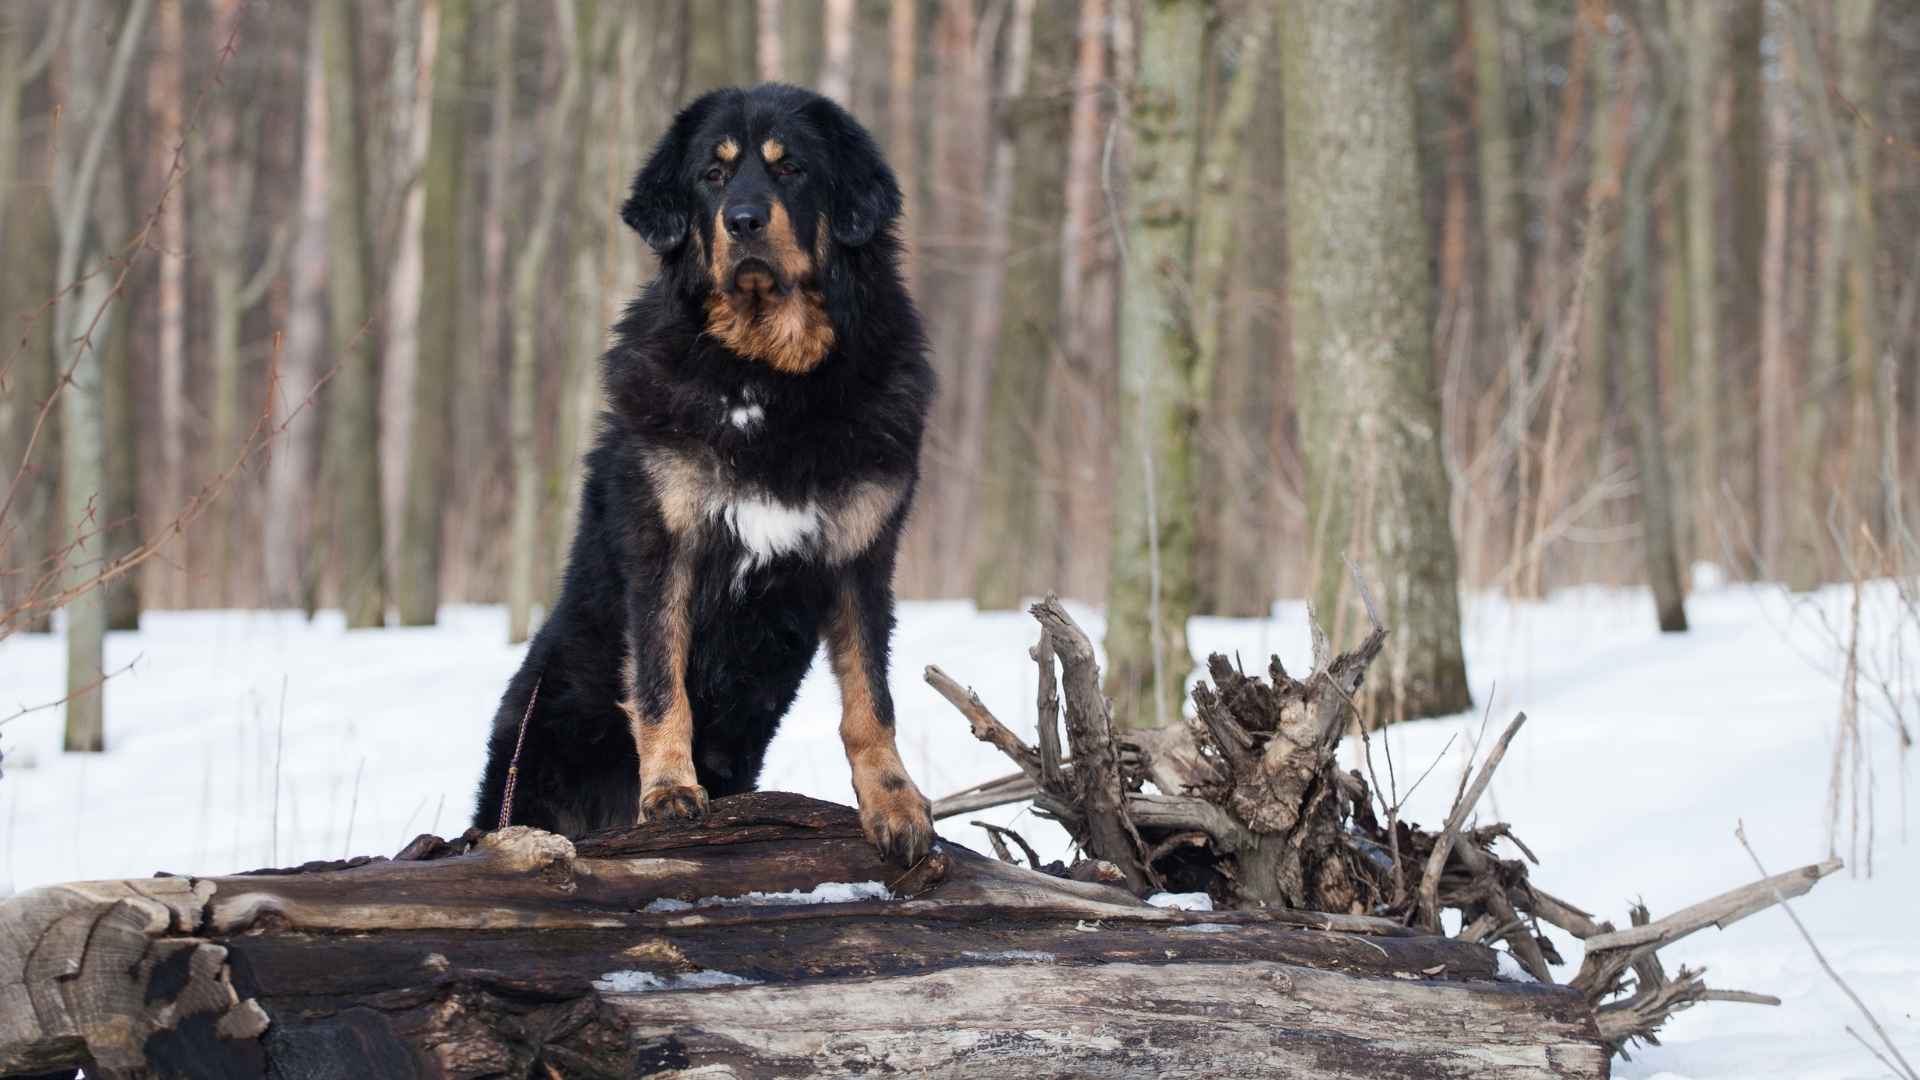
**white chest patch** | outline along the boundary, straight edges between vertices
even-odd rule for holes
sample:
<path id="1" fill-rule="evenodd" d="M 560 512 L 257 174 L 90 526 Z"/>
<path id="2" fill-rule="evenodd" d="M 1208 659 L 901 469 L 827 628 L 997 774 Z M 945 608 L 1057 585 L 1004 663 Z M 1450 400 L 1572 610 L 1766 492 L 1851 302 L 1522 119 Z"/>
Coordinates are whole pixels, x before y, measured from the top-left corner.
<path id="1" fill-rule="evenodd" d="M 734 427 L 743 431 L 749 430 L 758 425 L 765 418 L 765 411 L 761 405 L 755 403 L 742 406 L 733 407 L 729 413 L 729 419 Z"/>
<path id="2" fill-rule="evenodd" d="M 818 504 L 812 501 L 799 505 L 786 504 L 763 495 L 736 495 L 715 507 L 718 517 L 736 537 L 744 549 L 740 564 L 736 568 L 736 578 L 782 555 L 798 553 L 821 536 L 825 519 Z"/>

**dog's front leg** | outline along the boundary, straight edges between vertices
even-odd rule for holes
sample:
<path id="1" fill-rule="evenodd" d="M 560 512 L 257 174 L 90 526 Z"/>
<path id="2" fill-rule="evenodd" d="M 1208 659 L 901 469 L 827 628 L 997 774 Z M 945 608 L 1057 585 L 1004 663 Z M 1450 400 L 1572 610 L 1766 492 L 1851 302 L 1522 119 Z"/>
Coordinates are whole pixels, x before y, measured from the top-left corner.
<path id="1" fill-rule="evenodd" d="M 698 782 L 692 757 L 693 721 L 686 686 L 687 657 L 690 644 L 692 563 L 689 553 L 677 551 L 631 583 L 628 599 L 628 628 L 621 708 L 626 713 L 638 753 L 639 793 L 637 820 L 696 820 L 706 815 L 709 797 Z"/>
<path id="2" fill-rule="evenodd" d="M 893 709 L 887 679 L 888 644 L 893 622 L 890 561 L 869 556 L 854 561 L 843 573 L 827 634 L 832 663 L 841 694 L 843 710 L 841 732 L 858 800 L 863 831 L 883 856 L 909 866 L 919 861 L 929 850 L 935 835 L 928 801 L 909 778 L 896 746 Z"/>

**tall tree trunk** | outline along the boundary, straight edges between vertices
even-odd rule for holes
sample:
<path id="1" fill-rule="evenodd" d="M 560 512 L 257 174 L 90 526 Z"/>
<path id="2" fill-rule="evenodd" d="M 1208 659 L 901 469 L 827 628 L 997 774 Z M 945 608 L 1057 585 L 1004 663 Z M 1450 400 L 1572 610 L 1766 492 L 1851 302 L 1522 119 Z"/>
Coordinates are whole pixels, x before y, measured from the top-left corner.
<path id="1" fill-rule="evenodd" d="M 1185 628 L 1194 606 L 1194 463 L 1197 414 L 1204 395 L 1195 383 L 1199 360 L 1189 286 L 1194 272 L 1194 212 L 1201 131 L 1200 105 L 1212 4 L 1206 0 L 1150 0 L 1141 10 L 1141 38 L 1154 44 L 1142 52 L 1132 100 L 1133 161 L 1125 246 L 1126 297 L 1121 314 L 1117 476 L 1105 646 L 1108 659 L 1107 693 L 1124 725 L 1159 726 L 1179 717 L 1185 681 L 1193 666 Z"/>
<path id="2" fill-rule="evenodd" d="M 822 23 L 823 43 L 820 73 L 817 88 L 819 93 L 838 102 L 849 105 L 853 79 L 854 55 L 853 49 L 855 0 L 822 0 L 824 6 Z"/>
<path id="3" fill-rule="evenodd" d="M 957 367 L 964 382 L 947 390 L 961 394 L 962 408 L 948 458 L 963 490 L 945 492 L 944 507 L 949 516 L 943 531 L 952 543 L 948 556 L 977 567 L 980 540 L 992 526 L 983 520 L 977 493 L 984 493 L 990 481 L 983 475 L 987 457 L 986 442 L 996 386 L 996 352 L 1001 335 L 1004 296 L 1011 246 L 1011 213 L 1016 177 L 1019 110 L 1031 106 L 1025 99 L 1032 48 L 1033 0 L 1012 0 L 1000 68 L 1000 77 L 987 126 L 992 135 L 976 271 L 968 285 L 966 351 Z M 1029 355 L 1014 362 L 1031 364 L 1038 359 Z M 954 584 L 962 590 L 972 583 L 963 580 Z"/>
<path id="4" fill-rule="evenodd" d="M 452 401 L 460 348 L 462 239 L 459 211 L 464 177 L 465 73 L 471 19 L 468 0 L 439 0 L 439 32 L 427 85 L 431 103 L 430 131 L 423 177 L 424 203 L 419 244 L 422 271 L 419 306 L 420 314 L 405 506 L 396 589 L 401 625 L 433 625 L 439 604 L 444 538 L 442 528 L 451 473 Z M 428 50 L 423 32 L 423 68 Z"/>
<path id="5" fill-rule="evenodd" d="M 30 456 L 28 445 L 37 412 L 53 391 L 57 357 L 54 319 L 43 317 L 26 322 L 17 338 L 0 345 L 13 360 L 6 389 L 0 391 L 0 476 L 0 500 L 11 500 L 11 508 L 0 515 L 0 569 L 12 571 L 0 585 L 0 610 L 13 610 L 41 590 L 46 576 L 61 439 L 59 409 L 50 412 Z M 55 9 L 31 53 L 26 47 L 31 38 L 23 9 L 9 9 L 10 18 L 0 29 L 0 106 L 0 241 L 9 257 L 0 262 L 0 313 L 10 318 L 23 311 L 35 310 L 61 287 L 53 281 L 58 252 L 58 229 L 49 202 L 56 185 L 42 172 L 40 183 L 22 183 L 17 175 L 22 148 L 21 124 L 25 90 L 44 72 L 66 35 L 61 9 Z M 47 612 L 0 622 L 0 638 L 14 632 L 46 633 L 52 625 Z"/>
<path id="6" fill-rule="evenodd" d="M 91 0 L 81 0 L 71 19 L 64 93 L 68 127 L 57 167 L 55 206 L 60 239 L 56 279 L 62 288 L 55 306 L 55 363 L 69 374 L 59 391 L 62 420 L 61 479 L 63 491 L 61 544 L 87 539 L 65 556 L 67 588 L 82 587 L 97 574 L 106 539 L 107 495 L 104 456 L 104 394 L 101 352 L 111 331 L 111 318 L 94 319 L 111 301 L 111 269 L 93 274 L 73 289 L 88 253 L 102 254 L 102 241 L 88 233 L 95 187 L 132 65 L 152 5 L 151 0 L 134 0 L 117 30 L 111 64 L 100 53 L 104 44 L 93 21 L 97 10 Z M 99 751 L 105 749 L 103 702 L 106 591 L 95 586 L 68 602 L 65 748 L 70 751 Z"/>
<path id="7" fill-rule="evenodd" d="M 1848 175 L 1850 161 L 1832 114 L 1823 68 L 1803 11 L 1795 8 L 1782 18 L 1801 83 L 1800 96 L 1804 115 L 1812 118 L 1819 178 L 1815 257 L 1812 286 L 1813 308 L 1806 367 L 1799 396 L 1797 444 L 1804 449 L 1823 446 L 1828 436 L 1829 414 L 1848 375 L 1842 337 L 1848 248 L 1854 235 L 1850 222 L 1854 199 Z M 1821 579 L 1826 544 L 1828 499 L 1834 491 L 1845 491 L 1848 477 L 1827 454 L 1802 453 L 1796 467 L 1788 506 L 1786 580 L 1796 590 L 1812 589 Z"/>
<path id="8" fill-rule="evenodd" d="M 1044 554 L 1044 581 L 1066 595 L 1097 597 L 1104 592 L 1106 568 L 1075 539 L 1107 535 L 1105 513 L 1113 463 L 1106 449 L 1110 427 L 1114 343 L 1115 247 L 1109 208 L 1122 200 L 1129 141 L 1116 115 L 1131 78 L 1131 66 L 1122 72 L 1122 35 L 1131 28 L 1129 4 L 1110 10 L 1108 0 L 1080 0 L 1074 107 L 1068 144 L 1068 173 L 1062 229 L 1061 302 L 1064 349 L 1048 386 L 1046 472 L 1055 495 L 1049 517 L 1059 523 Z M 1107 59 L 1111 39 L 1115 55 L 1111 69 Z"/>
<path id="9" fill-rule="evenodd" d="M 298 212 L 289 270 L 289 309 L 283 357 L 283 392 L 275 399 L 276 424 L 286 422 L 284 414 L 300 406 L 325 370 L 328 263 L 328 183 L 329 179 L 328 112 L 324 58 L 319 35 L 311 35 L 307 47 Z M 263 553 L 268 603 L 274 607 L 314 609 L 317 569 L 312 555 L 313 491 L 318 424 L 311 404 L 286 426 L 267 465 L 267 509 L 263 522 Z"/>
<path id="10" fill-rule="evenodd" d="M 1195 409 L 1210 419 L 1206 436 L 1198 438 L 1195 479 L 1195 611 L 1224 615 L 1224 603 L 1216 587 L 1222 579 L 1222 561 L 1232 536 L 1248 532 L 1247 511 L 1258 498 L 1223 498 L 1222 490 L 1232 477 L 1253 475 L 1232 451 L 1243 435 L 1239 409 L 1252 376 L 1248 353 L 1227 348 L 1227 325 L 1254 304 L 1255 280 L 1238 273 L 1251 218 L 1244 168 L 1250 144 L 1248 134 L 1260 93 L 1265 54 L 1271 33 L 1273 4 L 1249 5 L 1234 31 L 1238 40 L 1231 71 L 1214 74 L 1225 85 L 1214 94 L 1220 102 L 1209 122 L 1199 163 L 1193 243 L 1192 316 L 1196 352 Z M 1234 585 L 1233 593 L 1261 611 L 1257 584 Z"/>
<path id="11" fill-rule="evenodd" d="M 1616 280 L 1615 236 L 1606 234 L 1584 238 L 1586 243 L 1602 245 L 1584 299 L 1579 345 L 1578 428 L 1588 433 L 1583 456 L 1592 466 L 1585 479 L 1596 483 L 1613 468 L 1617 451 L 1616 432 L 1615 384 L 1619 378 L 1614 339 Z M 1598 29 L 1592 52 L 1592 132 L 1587 201 L 1617 202 L 1631 126 L 1633 99 L 1621 86 L 1620 72 L 1625 68 L 1619 36 L 1607 28 L 1611 0 L 1590 0 L 1589 15 Z"/>
<path id="12" fill-rule="evenodd" d="M 1485 314 L 1479 339 L 1489 354 L 1505 359 L 1508 409 L 1501 433 L 1510 467 L 1514 527 L 1507 557 L 1516 558 L 1532 492 L 1527 353 L 1516 341 L 1519 314 L 1520 218 L 1514 175 L 1514 144 L 1508 112 L 1501 0 L 1470 0 L 1469 33 L 1474 65 L 1474 95 L 1481 204 L 1482 242 L 1486 260 L 1487 284 L 1482 307 Z"/>
<path id="13" fill-rule="evenodd" d="M 1850 155 L 1845 167 L 1850 204 L 1847 252 L 1845 350 L 1851 406 L 1850 430 L 1852 446 L 1849 494 L 1856 519 L 1879 533 L 1886 521 L 1887 501 L 1882 495 L 1883 432 L 1893 426 L 1888 418 L 1898 398 L 1880 392 L 1880 322 L 1875 201 L 1874 196 L 1876 135 L 1860 123 L 1848 123 L 1842 141 Z M 1850 0 L 1835 6 L 1837 83 L 1841 96 L 1872 114 L 1877 98 L 1873 43 L 1875 39 L 1875 0 Z M 1817 108 L 1833 108 L 1823 99 Z"/>
<path id="14" fill-rule="evenodd" d="M 888 119 L 887 153 L 899 179 L 903 194 L 902 259 L 903 276 L 910 291 L 917 289 L 917 247 L 920 169 L 919 130 L 915 122 L 915 102 L 918 41 L 916 0 L 892 0 L 889 18 Z"/>
<path id="15" fill-rule="evenodd" d="M 1772 149 L 1766 160 L 1765 240 L 1761 268 L 1757 441 L 1755 490 L 1757 494 L 1757 573 L 1770 575 L 1782 572 L 1789 513 L 1788 496 L 1794 489 L 1793 477 L 1802 470 L 1795 460 L 1792 374 L 1786 335 L 1788 275 L 1789 194 L 1792 172 L 1793 51 L 1781 50 L 1782 76 L 1765 95 Z"/>
<path id="16" fill-rule="evenodd" d="M 161 467 L 152 484 L 152 506 L 162 514 L 175 514 L 184 501 L 189 467 L 186 452 L 186 211 L 188 196 L 185 184 L 178 184 L 166 196 L 155 224 L 156 297 L 155 366 Z M 155 12 L 155 33 L 149 56 L 147 95 L 150 152 L 146 188 L 157 200 L 184 138 L 183 31 L 182 0 L 159 0 Z M 170 606 L 185 605 L 187 577 L 174 568 L 191 561 L 177 540 L 170 559 L 156 561 L 146 576 L 150 586 L 158 585 L 150 600 Z"/>
<path id="17" fill-rule="evenodd" d="M 261 103 L 243 94 L 218 95 L 211 104 L 204 205 L 195 217 L 203 238 L 209 295 L 208 361 L 211 377 L 207 395 L 208 437 L 201 470 L 208 479 L 224 471 L 240 449 L 240 412 L 244 381 L 241 334 L 245 312 L 261 298 L 274 270 L 272 256 L 250 280 L 247 265 L 250 240 L 258 233 L 253 207 L 255 138 Z M 205 559 L 198 569 L 208 578 L 214 607 L 233 603 L 236 515 L 233 500 L 225 497 L 209 508 L 202 521 Z M 246 10 L 240 0 L 218 0 L 208 31 L 207 45 L 216 52 L 231 40 Z"/>
<path id="18" fill-rule="evenodd" d="M 491 34 L 491 86 L 490 127 L 486 157 L 486 199 L 481 228 L 483 306 L 476 349 L 476 370 L 455 383 L 455 460 L 465 464 L 453 470 L 454 514 L 449 542 L 458 544 L 456 557 L 469 575 L 465 596 L 470 601 L 497 602 L 505 597 L 496 583 L 501 580 L 498 533 L 492 526 L 496 478 L 511 474 L 511 453 L 502 453 L 496 415 L 497 389 L 510 377 L 506 317 L 512 299 L 508 273 L 508 222 L 518 214 L 513 183 L 513 156 L 519 132 L 514 118 L 518 86 L 515 37 L 519 0 L 502 0 L 495 6 Z"/>
<path id="19" fill-rule="evenodd" d="M 330 336 L 338 368 L 332 381 L 325 470 L 331 505 L 329 546 L 338 576 L 340 600 L 349 628 L 382 626 L 387 599 L 383 557 L 383 517 L 378 453 L 379 374 L 369 326 L 368 302 L 369 254 L 364 209 L 366 186 L 355 25 L 358 4 L 345 0 L 317 8 L 326 74 L 327 114 L 330 175 L 327 184 Z"/>
<path id="20" fill-rule="evenodd" d="M 1768 150 L 1768 116 L 1778 95 L 1768 88 L 1763 49 L 1765 0 L 1724 0 L 1724 64 L 1731 83 L 1729 128 L 1726 135 L 1727 247 L 1730 257 L 1721 285 L 1724 312 L 1741 316 L 1727 319 L 1722 330 L 1724 415 L 1737 418 L 1758 407 L 1765 383 L 1764 323 L 1767 318 L 1768 243 L 1772 234 L 1772 177 L 1775 160 L 1785 155 L 1785 141 Z M 1752 456 L 1755 467 L 1725 470 L 1739 506 L 1762 506 L 1776 498 L 1785 474 L 1777 468 L 1768 471 L 1757 453 Z M 1737 565 L 1733 571 L 1751 577 L 1757 568 Z"/>
<path id="21" fill-rule="evenodd" d="M 1716 278 L 1717 235 L 1714 107 L 1719 74 L 1718 49 L 1721 30 L 1716 3 L 1699 3 L 1675 8 L 1676 38 L 1684 42 L 1683 158 L 1685 181 L 1685 272 L 1690 338 L 1687 344 L 1693 426 L 1693 548 L 1697 557 L 1712 548 L 1720 483 L 1720 443 L 1721 361 L 1718 330 L 1719 296 Z"/>
<path id="22" fill-rule="evenodd" d="M 513 506 L 510 529 L 510 560 L 508 576 L 509 638 L 514 642 L 526 640 L 532 629 L 531 615 L 537 586 L 540 513 L 546 500 L 539 464 L 536 426 L 539 390 L 536 383 L 539 295 L 562 197 L 574 180 L 583 137 L 576 129 L 576 103 L 581 99 L 585 56 L 580 25 L 583 21 L 574 0 L 555 0 L 556 32 L 548 37 L 561 51 L 559 66 L 563 78 L 545 129 L 544 157 L 551 162 L 572 162 L 576 167 L 542 170 L 537 204 L 516 264 L 513 300 L 513 351 L 509 390 L 509 426 L 513 457 Z"/>
<path id="23" fill-rule="evenodd" d="M 1293 350 L 1303 389 L 1302 441 L 1308 470 L 1308 518 L 1314 523 L 1315 599 L 1320 619 L 1353 632 L 1362 627 L 1346 563 L 1348 557 L 1382 587 L 1383 619 L 1393 632 L 1389 679 L 1369 686 L 1368 715 L 1377 722 L 1457 712 L 1471 704 L 1461 654 L 1456 553 L 1449 523 L 1449 482 L 1441 457 L 1439 403 L 1433 386 L 1428 267 L 1415 141 L 1411 28 L 1396 0 L 1329 0 L 1295 6 L 1282 21 L 1286 124 L 1286 172 Z"/>
<path id="24" fill-rule="evenodd" d="M 1016 172 L 1011 181 L 1001 300 L 978 506 L 980 546 L 973 583 L 974 602 L 982 609 L 1010 609 L 1024 596 L 1053 584 L 1039 579 L 1033 553 L 1045 541 L 1038 469 L 1048 380 L 1061 348 L 1061 287 L 1062 235 L 1057 226 L 1065 211 L 1066 160 L 1056 151 L 1067 140 L 1071 96 L 1060 91 L 1073 85 L 1075 12 L 1066 4 L 1048 4 L 1036 13 L 1030 1 L 1017 6 L 1016 20 L 1032 19 L 1030 92 L 1017 92 L 1003 100 L 1003 130 L 1014 145 L 1009 151 Z"/>
<path id="25" fill-rule="evenodd" d="M 581 50 L 575 60 L 583 67 L 581 142 L 568 201 L 572 210 L 566 249 L 571 256 L 559 398 L 548 486 L 551 500 L 548 518 L 564 538 L 575 533 L 584 476 L 583 459 L 593 432 L 593 419 L 600 407 L 599 358 L 604 350 L 609 321 L 603 318 L 609 286 L 603 231 L 613 223 L 605 208 L 618 202 L 608 191 L 615 166 L 612 151 L 620 142 L 619 112 L 612 99 L 618 91 L 612 80 L 618 35 L 607 33 L 610 17 L 591 0 L 581 0 Z M 557 593 L 560 565 L 565 553 L 554 545 L 554 572 L 549 575 Z"/>
<path id="26" fill-rule="evenodd" d="M 783 35 L 784 25 L 782 0 L 757 0 L 756 17 L 756 66 L 758 78 L 763 81 L 776 82 L 784 80 L 784 62 Z"/>
<path id="27" fill-rule="evenodd" d="M 125 292 L 109 308 L 97 334 L 105 335 L 100 345 L 104 496 L 98 508 L 102 543 L 95 553 L 109 563 L 127 556 L 140 545 L 138 423 L 131 342 L 136 308 Z M 92 202 L 93 226 L 102 252 L 118 251 L 135 234 L 128 199 L 125 141 L 117 137 L 118 125 L 103 159 Z M 108 630 L 137 630 L 142 600 L 139 575 L 126 574 L 102 586 L 106 596 L 106 625 Z M 138 278 L 128 278 L 128 292 Z"/>
<path id="28" fill-rule="evenodd" d="M 1667 78 L 1672 73 L 1671 48 L 1659 35 L 1665 32 L 1640 8 L 1634 25 L 1645 72 L 1644 95 L 1648 118 L 1639 131 L 1622 192 L 1622 257 L 1628 280 L 1624 301 L 1626 372 L 1641 515 L 1641 529 L 1649 582 L 1655 599 L 1658 623 L 1662 632 L 1681 632 L 1687 629 L 1669 464 L 1661 407 L 1655 343 L 1652 280 L 1657 271 L 1650 249 L 1651 186 L 1654 168 L 1666 153 L 1666 141 L 1677 97 Z"/>

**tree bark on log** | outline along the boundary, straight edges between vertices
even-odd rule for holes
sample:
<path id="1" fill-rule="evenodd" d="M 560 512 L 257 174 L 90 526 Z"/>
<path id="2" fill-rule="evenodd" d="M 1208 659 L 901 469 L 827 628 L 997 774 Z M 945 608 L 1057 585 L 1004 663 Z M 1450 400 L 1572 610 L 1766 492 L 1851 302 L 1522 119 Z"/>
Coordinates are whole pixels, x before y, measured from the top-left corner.
<path id="1" fill-rule="evenodd" d="M 763 793 L 720 800 L 705 824 L 655 823 L 568 840 L 524 827 L 449 842 L 423 835 L 398 856 L 237 875 L 78 883 L 31 891 L 0 903 L 0 1076 L 86 1068 L 88 1076 L 300 1077 L 849 1076 L 880 1073 L 965 1077 L 1130 1076 L 1589 1078 L 1607 1076 L 1609 1056 L 1590 1010 L 1577 990 L 1499 979 L 1493 950 L 1380 923 L 1295 912 L 1179 912 L 1150 907 L 1115 889 L 1059 879 L 991 860 L 947 842 L 903 876 L 866 845 L 853 810 L 787 794 Z M 846 902 L 806 903 L 768 893 L 808 892 L 841 881 Z"/>

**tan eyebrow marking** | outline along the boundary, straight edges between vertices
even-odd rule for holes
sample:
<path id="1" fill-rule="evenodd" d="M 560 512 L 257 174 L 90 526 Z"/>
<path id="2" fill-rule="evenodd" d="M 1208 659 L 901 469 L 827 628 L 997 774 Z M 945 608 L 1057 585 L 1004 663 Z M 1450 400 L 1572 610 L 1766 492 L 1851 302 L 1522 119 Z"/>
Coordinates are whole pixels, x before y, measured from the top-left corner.
<path id="1" fill-rule="evenodd" d="M 764 160 L 769 164 L 776 163 L 781 160 L 785 153 L 785 148 L 779 139 L 770 136 L 761 144 L 761 153 Z"/>
<path id="2" fill-rule="evenodd" d="M 715 154 L 721 161 L 730 163 L 736 160 L 740 152 L 740 148 L 737 142 L 731 137 L 725 137 L 715 147 Z"/>

